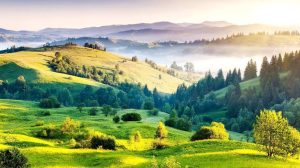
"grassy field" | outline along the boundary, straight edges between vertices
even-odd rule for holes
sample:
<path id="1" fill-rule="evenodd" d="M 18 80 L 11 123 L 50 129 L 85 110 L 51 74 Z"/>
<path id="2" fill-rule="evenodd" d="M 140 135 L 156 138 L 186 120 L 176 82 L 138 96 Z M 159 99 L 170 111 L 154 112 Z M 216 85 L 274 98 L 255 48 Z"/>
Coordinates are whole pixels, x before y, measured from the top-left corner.
<path id="1" fill-rule="evenodd" d="M 86 108 L 81 113 L 74 107 L 47 110 L 52 114 L 49 116 L 41 116 L 40 112 L 45 110 L 39 108 L 36 102 L 21 101 L 15 100 L 0 100 L 0 149 L 5 149 L 11 147 L 18 147 L 27 156 L 32 167 L 142 167 L 152 167 L 152 163 L 156 162 L 160 165 L 164 165 L 165 161 L 174 159 L 183 167 L 187 166 L 190 167 L 300 167 L 300 161 L 296 159 L 289 160 L 279 159 L 268 159 L 263 153 L 258 151 L 255 144 L 236 141 L 226 141 L 212 140 L 193 142 L 188 141 L 193 133 L 167 128 L 169 133 L 168 140 L 170 147 L 160 150 L 152 150 L 151 146 L 158 122 L 163 120 L 168 117 L 168 114 L 160 112 L 158 116 L 149 116 L 146 110 L 137 110 L 131 109 L 118 111 L 118 115 L 130 112 L 135 112 L 140 113 L 142 117 L 142 121 L 138 122 L 122 122 L 118 124 L 113 123 L 112 117 L 105 117 L 100 111 L 97 116 L 89 116 L 87 112 L 90 108 Z M 36 126 L 37 121 L 44 121 L 44 125 L 52 124 L 59 125 L 64 121 L 66 117 L 70 117 L 84 124 L 87 128 L 102 132 L 117 137 L 117 151 L 84 149 L 74 149 L 70 148 L 67 140 L 57 139 L 42 139 L 34 136 L 33 131 L 40 129 L 43 126 Z M 141 132 L 143 139 L 143 149 L 131 148 L 130 144 L 128 141 L 131 134 L 137 130 Z M 241 139 L 241 134 L 230 132 L 231 136 L 237 140 Z"/>
<path id="2" fill-rule="evenodd" d="M 0 67 L 0 71 L 5 73 L 0 73 L 0 79 L 5 80 L 13 81 L 20 75 L 24 75 L 27 80 L 36 83 L 49 83 L 72 84 L 82 85 L 103 86 L 105 85 L 92 80 L 69 75 L 60 73 L 53 72 L 47 65 L 47 61 L 51 60 L 54 56 L 55 51 L 59 51 L 64 56 L 70 57 L 75 63 L 79 65 L 94 66 L 100 69 L 109 70 L 114 69 L 117 64 L 119 65 L 119 69 L 123 71 L 125 75 L 120 75 L 120 81 L 125 81 L 137 83 L 141 83 L 143 85 L 147 84 L 150 89 L 154 89 L 155 86 L 160 92 L 170 93 L 175 91 L 178 85 L 184 83 L 188 84 L 190 83 L 153 68 L 148 64 L 143 61 L 133 62 L 130 59 L 107 52 L 76 46 L 72 46 L 68 47 L 58 47 L 45 51 L 41 49 L 34 51 L 26 51 L 7 54 L 1 54 Z M 161 79 L 158 78 L 161 74 Z"/>

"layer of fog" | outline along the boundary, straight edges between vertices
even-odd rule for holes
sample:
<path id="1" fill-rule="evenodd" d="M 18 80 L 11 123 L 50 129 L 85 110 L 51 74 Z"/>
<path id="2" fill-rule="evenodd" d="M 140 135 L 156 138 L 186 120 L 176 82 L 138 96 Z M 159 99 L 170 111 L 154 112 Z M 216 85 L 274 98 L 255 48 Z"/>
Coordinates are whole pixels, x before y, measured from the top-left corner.
<path id="1" fill-rule="evenodd" d="M 235 68 L 239 68 L 243 71 L 248 61 L 251 59 L 255 60 L 259 70 L 263 57 L 266 56 L 269 58 L 274 55 L 278 55 L 280 53 L 284 54 L 285 52 L 289 52 L 299 50 L 299 48 L 295 47 L 282 46 L 278 47 L 262 47 L 240 46 L 226 46 L 217 45 L 213 46 L 191 46 L 160 48 L 147 49 L 135 50 L 127 50 L 123 48 L 116 48 L 111 51 L 113 52 L 127 56 L 127 57 L 136 56 L 141 60 L 148 59 L 152 60 L 160 65 L 169 67 L 174 60 L 179 65 L 183 66 L 187 62 L 191 62 L 195 65 L 195 70 L 202 73 L 210 71 L 215 74 L 221 67 L 225 72 L 231 69 Z"/>
<path id="2" fill-rule="evenodd" d="M 0 50 L 3 50 L 9 48 L 13 46 L 20 47 L 20 46 L 33 47 L 39 47 L 43 45 L 44 44 L 46 43 L 44 42 L 4 42 L 0 43 Z"/>

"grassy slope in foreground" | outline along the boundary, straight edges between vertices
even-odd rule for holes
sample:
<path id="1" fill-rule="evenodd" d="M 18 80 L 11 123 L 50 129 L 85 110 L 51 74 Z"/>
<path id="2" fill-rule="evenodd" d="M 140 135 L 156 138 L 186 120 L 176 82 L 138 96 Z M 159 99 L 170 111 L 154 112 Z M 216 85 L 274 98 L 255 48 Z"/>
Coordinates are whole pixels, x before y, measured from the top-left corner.
<path id="1" fill-rule="evenodd" d="M 161 150 L 150 150 L 138 151 L 118 148 L 118 151 L 111 151 L 84 149 L 70 149 L 67 142 L 54 139 L 50 140 L 37 138 L 32 135 L 32 131 L 41 128 L 34 124 L 39 120 L 43 120 L 46 125 L 50 123 L 58 125 L 68 116 L 85 124 L 87 128 L 94 129 L 118 137 L 117 143 L 123 145 L 127 145 L 128 138 L 132 131 L 139 130 L 143 136 L 145 144 L 151 145 L 153 137 L 158 121 L 162 120 L 168 115 L 162 112 L 156 117 L 148 116 L 146 111 L 142 110 L 121 110 L 118 115 L 125 113 L 134 111 L 140 113 L 144 119 L 140 122 L 122 122 L 118 124 L 113 123 L 111 117 L 106 117 L 101 114 L 94 116 L 88 116 L 87 109 L 80 114 L 74 107 L 49 110 L 52 116 L 41 116 L 36 114 L 43 109 L 37 108 L 37 103 L 33 102 L 12 100 L 0 100 L 0 149 L 2 149 L 14 146 L 19 147 L 28 158 L 33 167 L 150 167 L 154 155 L 160 165 L 167 157 L 174 156 L 180 163 L 183 167 L 187 165 L 191 167 L 300 167 L 300 160 L 293 160 L 269 159 L 262 153 L 257 151 L 254 144 L 235 141 L 224 141 L 212 140 L 193 142 L 188 141 L 191 133 L 168 128 L 169 134 L 168 139 L 172 147 Z"/>
<path id="2" fill-rule="evenodd" d="M 150 89 L 157 87 L 159 91 L 169 93 L 174 92 L 177 88 L 178 85 L 184 83 L 184 81 L 168 74 L 157 70 L 153 68 L 148 64 L 141 61 L 133 62 L 126 58 L 107 52 L 87 48 L 76 46 L 71 46 L 69 47 L 56 47 L 52 50 L 48 51 L 27 51 L 0 55 L 2 65 L 0 68 L 1 72 L 15 68 L 19 71 L 15 71 L 14 74 L 19 75 L 23 75 L 34 82 L 41 83 L 74 83 L 86 85 L 100 86 L 101 84 L 92 80 L 87 79 L 54 72 L 47 66 L 47 62 L 53 58 L 56 51 L 61 52 L 63 56 L 69 56 L 76 64 L 81 65 L 94 66 L 103 69 L 114 69 L 118 63 L 120 70 L 124 71 L 124 75 L 119 75 L 120 81 L 126 81 L 137 83 L 139 82 L 144 85 L 147 84 Z M 4 74 L 0 76 L 3 79 L 8 79 L 12 80 L 10 75 Z M 3 66 L 3 63 L 13 62 L 18 65 Z M 33 71 L 33 74 L 24 73 L 28 71 Z M 162 79 L 159 79 L 159 75 L 161 75 Z"/>

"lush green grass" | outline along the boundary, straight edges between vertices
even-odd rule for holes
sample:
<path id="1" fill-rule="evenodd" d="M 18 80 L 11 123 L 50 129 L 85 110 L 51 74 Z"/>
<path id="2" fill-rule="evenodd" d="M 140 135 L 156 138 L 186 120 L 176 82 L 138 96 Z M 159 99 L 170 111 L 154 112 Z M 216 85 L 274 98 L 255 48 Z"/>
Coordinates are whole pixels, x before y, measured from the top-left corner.
<path id="1" fill-rule="evenodd" d="M 48 110 L 52 114 L 49 116 L 40 116 L 39 112 L 45 110 L 39 108 L 36 102 L 9 100 L 0 100 L 0 150 L 14 146 L 20 148 L 22 152 L 28 157 L 29 161 L 33 167 L 152 167 L 151 164 L 155 159 L 161 166 L 165 161 L 165 159 L 173 156 L 183 167 L 187 166 L 192 167 L 300 167 L 300 160 L 269 159 L 262 153 L 258 151 L 255 144 L 236 141 L 230 141 L 210 140 L 194 142 L 188 142 L 192 133 L 169 128 L 167 128 L 169 133 L 168 142 L 170 147 L 160 150 L 154 150 L 150 149 L 153 138 L 158 122 L 163 120 L 169 115 L 164 113 L 160 112 L 158 116 L 149 116 L 147 111 L 143 110 L 136 110 L 132 109 L 119 111 L 118 115 L 130 112 L 136 112 L 142 115 L 142 121 L 138 122 L 122 122 L 118 124 L 113 123 L 111 117 L 106 117 L 99 112 L 97 116 L 89 116 L 86 112 L 90 109 L 86 107 L 82 113 L 78 112 L 75 107 L 54 109 Z M 37 121 L 43 120 L 46 125 L 51 123 L 59 126 L 66 117 L 70 117 L 85 124 L 88 129 L 93 129 L 116 137 L 118 146 L 117 151 L 112 151 L 85 149 L 71 149 L 68 144 L 68 140 L 54 139 L 42 139 L 34 137 L 32 131 L 42 128 L 35 125 Z M 136 130 L 140 131 L 143 137 L 142 146 L 146 147 L 141 151 L 136 148 L 132 148 L 128 142 L 129 135 Z M 231 136 L 238 140 L 242 135 L 230 131 Z"/>
<path id="2" fill-rule="evenodd" d="M 55 52 L 59 51 L 64 56 L 68 56 L 74 62 L 79 65 L 94 66 L 100 69 L 110 70 L 114 69 L 117 64 L 119 65 L 119 69 L 125 73 L 119 76 L 121 82 L 125 80 L 129 82 L 140 83 L 143 85 L 147 84 L 150 89 L 154 89 L 156 87 L 160 92 L 171 93 L 175 91 L 179 84 L 185 83 L 189 86 L 189 82 L 185 82 L 184 80 L 172 76 L 166 73 L 166 70 L 160 71 L 153 68 L 148 64 L 143 61 L 133 62 L 130 59 L 116 55 L 111 53 L 93 49 L 75 46 L 70 47 L 55 47 L 50 50 L 43 50 L 27 51 L 5 54 L 1 54 L 0 71 L 5 73 L 0 73 L 0 79 L 12 81 L 19 75 L 24 75 L 29 82 L 47 84 L 51 83 L 83 85 L 100 86 L 105 86 L 102 84 L 90 79 L 82 78 L 65 74 L 53 72 L 47 65 L 47 61 L 53 59 Z M 185 75 L 189 75 L 187 74 L 180 73 L 181 78 Z M 163 77 L 160 80 L 159 76 Z"/>

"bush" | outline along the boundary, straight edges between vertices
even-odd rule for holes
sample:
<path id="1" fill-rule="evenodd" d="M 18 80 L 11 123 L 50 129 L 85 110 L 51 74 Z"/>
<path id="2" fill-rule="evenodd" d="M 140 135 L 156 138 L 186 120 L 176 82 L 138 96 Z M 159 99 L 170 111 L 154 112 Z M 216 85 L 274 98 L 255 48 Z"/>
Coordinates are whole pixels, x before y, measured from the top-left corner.
<path id="1" fill-rule="evenodd" d="M 212 122 L 210 126 L 204 126 L 199 129 L 191 138 L 191 141 L 207 139 L 222 139 L 227 140 L 229 139 L 229 135 L 224 127 L 224 125 L 222 123 Z"/>
<path id="2" fill-rule="evenodd" d="M 91 143 L 91 148 L 96 149 L 100 148 L 104 149 L 115 150 L 116 146 L 115 138 L 111 137 L 112 136 L 102 135 L 97 135 L 93 137 L 92 136 Z"/>
<path id="3" fill-rule="evenodd" d="M 164 159 L 164 164 L 163 162 L 164 167 L 169 168 L 181 168 L 181 167 L 180 163 L 176 160 L 174 156 L 169 157 Z"/>
<path id="4" fill-rule="evenodd" d="M 89 111 L 89 115 L 94 116 L 96 116 L 98 111 L 99 110 L 95 107 L 91 108 Z"/>
<path id="5" fill-rule="evenodd" d="M 40 107 L 43 108 L 58 108 L 60 107 L 60 103 L 58 101 L 55 97 L 49 97 L 51 98 L 42 99 L 39 104 Z"/>
<path id="6" fill-rule="evenodd" d="M 64 122 L 61 126 L 61 130 L 62 134 L 67 135 L 73 136 L 79 132 L 81 127 L 81 125 L 79 121 L 75 121 L 72 119 L 68 117 L 67 117 Z"/>
<path id="7" fill-rule="evenodd" d="M 152 145 L 154 149 L 162 149 L 168 147 L 167 143 L 164 141 L 157 139 L 155 140 L 154 140 Z"/>
<path id="8" fill-rule="evenodd" d="M 128 113 L 123 115 L 122 115 L 121 119 L 124 121 L 140 121 L 142 119 L 140 115 L 141 114 L 135 113 Z"/>
<path id="9" fill-rule="evenodd" d="M 148 111 L 149 115 L 157 116 L 159 114 L 159 110 L 155 108 L 156 109 L 150 110 Z"/>
<path id="10" fill-rule="evenodd" d="M 35 125 L 36 126 L 43 126 L 44 125 L 44 121 L 42 120 L 38 120 Z"/>
<path id="11" fill-rule="evenodd" d="M 120 121 L 120 117 L 119 116 L 115 116 L 114 115 L 113 120 L 115 123 L 119 123 Z"/>
<path id="12" fill-rule="evenodd" d="M 45 111 L 41 113 L 43 114 L 41 115 L 46 116 L 50 116 L 52 114 L 48 111 Z"/>
<path id="13" fill-rule="evenodd" d="M 36 136 L 38 137 L 45 138 L 51 138 L 49 139 L 61 137 L 61 131 L 53 125 L 50 125 L 44 128 L 39 131 L 36 132 Z"/>
<path id="14" fill-rule="evenodd" d="M 145 110 L 152 110 L 154 107 L 154 102 L 151 100 L 146 100 L 143 107 Z"/>
<path id="15" fill-rule="evenodd" d="M 27 159 L 18 149 L 14 148 L 12 149 L 8 149 L 4 151 L 0 151 L 0 167 L 7 168 L 25 168 L 30 167 L 30 166 Z"/>

